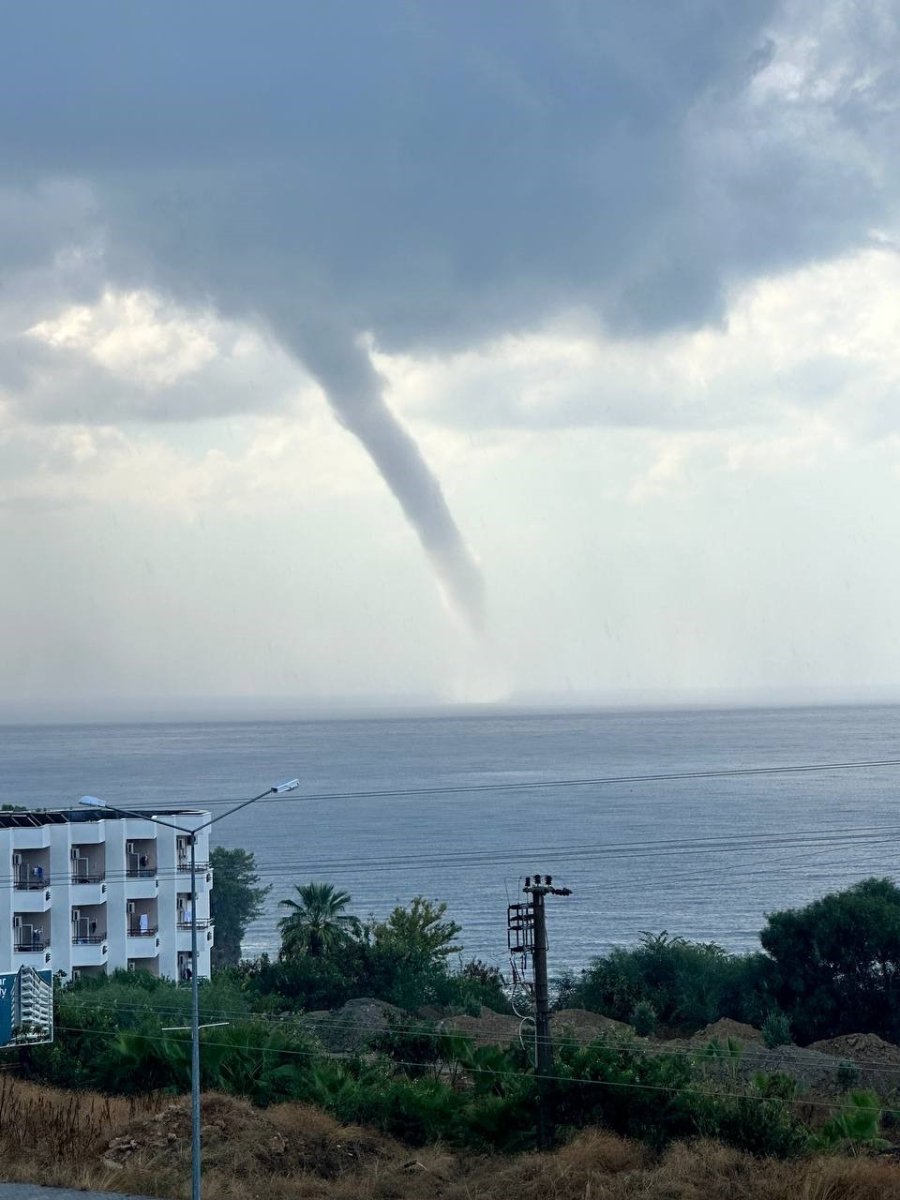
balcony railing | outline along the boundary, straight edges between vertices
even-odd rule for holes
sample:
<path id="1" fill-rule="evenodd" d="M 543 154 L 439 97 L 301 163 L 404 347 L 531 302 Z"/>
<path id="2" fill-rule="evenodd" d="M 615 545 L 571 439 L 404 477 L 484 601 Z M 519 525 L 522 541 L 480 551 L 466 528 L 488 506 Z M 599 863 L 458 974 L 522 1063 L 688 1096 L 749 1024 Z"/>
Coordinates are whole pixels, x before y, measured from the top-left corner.
<path id="1" fill-rule="evenodd" d="M 50 944 L 49 938 L 33 939 L 27 942 L 16 939 L 14 943 L 14 950 L 21 952 L 39 952 L 49 948 Z"/>
<path id="2" fill-rule="evenodd" d="M 17 879 L 14 884 L 15 889 L 20 890 L 40 890 L 49 886 L 49 878 L 42 878 L 38 879 L 30 878 L 26 880 Z"/>
<path id="3" fill-rule="evenodd" d="M 141 928 L 138 926 L 129 926 L 128 933 L 128 937 L 146 937 L 155 936 L 158 932 L 158 927 L 153 926 L 149 926 L 145 928 Z"/>
<path id="4" fill-rule="evenodd" d="M 126 878 L 130 880 L 137 879 L 151 879 L 155 877 L 157 873 L 157 866 L 148 866 L 136 868 L 129 868 L 126 872 Z"/>
<path id="5" fill-rule="evenodd" d="M 190 873 L 191 865 L 189 860 L 179 860 L 177 866 L 177 870 Z M 209 861 L 203 862 L 198 861 L 195 865 L 196 872 L 206 871 L 209 867 Z"/>
<path id="6" fill-rule="evenodd" d="M 97 884 L 105 881 L 105 871 L 98 873 L 73 873 L 70 881 L 74 884 Z"/>
<path id="7" fill-rule="evenodd" d="M 72 945 L 95 945 L 103 943 L 107 941 L 107 936 L 105 932 L 101 934 L 73 935 L 72 940 Z"/>
<path id="8" fill-rule="evenodd" d="M 176 927 L 180 930 L 185 930 L 190 931 L 193 927 L 191 919 L 179 915 Z M 213 921 L 209 918 L 197 918 L 196 927 L 199 931 L 213 926 Z"/>

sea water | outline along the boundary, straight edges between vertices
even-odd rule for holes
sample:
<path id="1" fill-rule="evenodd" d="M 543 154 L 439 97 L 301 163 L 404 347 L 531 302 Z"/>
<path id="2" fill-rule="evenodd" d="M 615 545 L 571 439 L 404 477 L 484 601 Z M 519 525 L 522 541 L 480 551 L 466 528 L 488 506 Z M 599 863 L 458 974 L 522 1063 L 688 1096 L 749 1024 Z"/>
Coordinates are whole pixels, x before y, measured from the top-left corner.
<path id="1" fill-rule="evenodd" d="M 548 903 L 551 968 L 576 967 L 611 945 L 635 943 L 642 931 L 665 931 L 739 950 L 754 948 L 767 911 L 797 905 L 869 875 L 893 875 L 898 852 L 900 769 L 893 767 L 580 784 L 560 782 L 896 758 L 900 708 L 862 706 L 767 709 L 556 712 L 469 711 L 397 718 L 0 727 L 0 803 L 66 808 L 87 791 L 120 806 L 208 806 L 214 813 L 284 777 L 299 776 L 302 788 L 282 798 L 263 800 L 214 828 L 213 843 L 253 851 L 262 883 L 272 884 L 264 915 L 247 931 L 246 954 L 277 950 L 279 902 L 309 880 L 328 881 L 351 893 L 358 915 L 381 917 L 418 894 L 447 902 L 466 953 L 502 965 L 506 957 L 506 904 L 520 899 L 524 876 L 540 871 L 573 891 Z"/>

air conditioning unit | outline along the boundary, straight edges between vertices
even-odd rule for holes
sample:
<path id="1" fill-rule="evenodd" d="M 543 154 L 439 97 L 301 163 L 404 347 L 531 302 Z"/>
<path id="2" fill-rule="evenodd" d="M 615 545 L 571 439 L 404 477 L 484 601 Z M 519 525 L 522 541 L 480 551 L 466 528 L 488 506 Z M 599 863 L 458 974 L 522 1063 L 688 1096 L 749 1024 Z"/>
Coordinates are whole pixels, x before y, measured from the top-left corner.
<path id="1" fill-rule="evenodd" d="M 76 908 L 71 909 L 71 918 L 73 923 L 77 922 L 81 918 L 80 910 Z"/>
<path id="2" fill-rule="evenodd" d="M 20 853 L 14 853 L 12 859 L 14 866 L 20 866 L 22 863 L 22 857 Z"/>
<path id="3" fill-rule="evenodd" d="M 13 928 L 18 930 L 21 926 L 21 917 L 16 915 L 17 916 L 13 916 Z"/>
<path id="4" fill-rule="evenodd" d="M 136 853 L 136 843 L 133 841 L 126 841 L 126 852 L 130 854 Z"/>
<path id="5" fill-rule="evenodd" d="M 78 859 L 79 855 L 79 847 L 73 846 L 70 851 L 70 858 L 74 861 Z"/>
<path id="6" fill-rule="evenodd" d="M 127 913 L 130 915 L 134 914 L 136 910 L 135 903 L 134 901 L 127 901 Z"/>

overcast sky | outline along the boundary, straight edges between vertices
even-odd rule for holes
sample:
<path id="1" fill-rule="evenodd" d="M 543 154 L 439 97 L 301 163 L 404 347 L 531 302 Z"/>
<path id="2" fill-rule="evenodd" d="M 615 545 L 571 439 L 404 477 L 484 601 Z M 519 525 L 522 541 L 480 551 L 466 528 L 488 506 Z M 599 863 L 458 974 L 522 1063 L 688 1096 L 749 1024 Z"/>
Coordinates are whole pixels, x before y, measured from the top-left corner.
<path id="1" fill-rule="evenodd" d="M 896 0 L 470 0 L 44 2 L 0 0 L 0 549 L 0 709 L 9 714 L 202 697 L 464 701 L 806 693 L 889 691 L 900 682 L 900 14 Z"/>

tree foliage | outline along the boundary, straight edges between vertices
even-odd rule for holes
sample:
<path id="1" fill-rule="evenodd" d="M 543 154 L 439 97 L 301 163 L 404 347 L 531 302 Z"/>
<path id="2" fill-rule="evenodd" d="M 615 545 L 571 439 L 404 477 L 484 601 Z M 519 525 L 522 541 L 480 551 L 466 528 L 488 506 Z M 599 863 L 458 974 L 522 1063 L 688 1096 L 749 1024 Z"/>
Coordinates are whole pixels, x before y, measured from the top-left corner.
<path id="1" fill-rule="evenodd" d="M 584 1006 L 628 1023 L 636 1007 L 643 1002 L 652 1005 L 660 1023 L 693 1032 L 724 1015 L 752 1020 L 765 1011 L 761 998 L 765 991 L 765 966 L 761 956 L 734 956 L 715 943 L 693 943 L 664 931 L 658 934 L 644 933 L 638 947 L 617 947 L 595 960 L 577 978 L 564 978 L 558 1003 L 567 1006 Z"/>
<path id="2" fill-rule="evenodd" d="M 312 882 L 294 887 L 299 899 L 282 899 L 279 904 L 290 911 L 279 921 L 278 927 L 282 937 L 281 958 L 291 960 L 303 955 L 318 958 L 343 948 L 348 941 L 359 936 L 362 928 L 359 918 L 345 911 L 351 900 L 350 894 L 327 883 Z"/>
<path id="3" fill-rule="evenodd" d="M 384 922 L 376 922 L 369 928 L 373 944 L 403 957 L 409 964 L 435 965 L 460 949 L 453 942 L 462 929 L 455 921 L 445 919 L 448 905 L 444 902 L 436 903 L 417 895 L 409 905 L 396 907 Z"/>
<path id="4" fill-rule="evenodd" d="M 228 850 L 222 847 L 214 847 L 210 854 L 210 863 L 214 871 L 214 886 L 210 895 L 211 916 L 215 924 L 215 939 L 212 954 L 212 964 L 214 968 L 237 964 L 241 958 L 241 944 L 249 924 L 261 915 L 265 899 L 272 886 L 259 886 L 254 853 L 241 849 Z"/>
<path id="5" fill-rule="evenodd" d="M 771 913 L 759 938 L 775 966 L 777 999 L 801 1042 L 859 1031 L 874 1032 L 891 1041 L 900 1037 L 900 978 L 900 889 L 891 880 L 870 878 L 840 892 L 830 894 L 802 908 Z"/>

